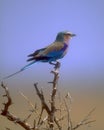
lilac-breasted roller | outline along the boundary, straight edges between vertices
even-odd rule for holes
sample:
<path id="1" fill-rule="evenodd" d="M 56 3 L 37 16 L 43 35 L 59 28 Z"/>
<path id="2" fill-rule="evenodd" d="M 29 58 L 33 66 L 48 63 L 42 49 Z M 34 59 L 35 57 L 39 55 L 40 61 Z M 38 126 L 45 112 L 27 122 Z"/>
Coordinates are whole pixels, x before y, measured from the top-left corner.
<path id="1" fill-rule="evenodd" d="M 70 39 L 74 36 L 76 36 L 76 35 L 68 31 L 63 31 L 58 33 L 54 42 L 48 46 L 44 48 L 37 50 L 33 53 L 27 56 L 30 58 L 26 61 L 30 62 L 30 63 L 23 67 L 18 71 L 17 72 L 10 75 L 4 78 L 5 79 L 9 78 L 15 75 L 16 74 L 21 72 L 28 68 L 28 67 L 36 62 L 46 62 L 50 63 L 54 61 L 58 61 L 57 60 L 62 58 L 66 55 L 68 48 Z"/>

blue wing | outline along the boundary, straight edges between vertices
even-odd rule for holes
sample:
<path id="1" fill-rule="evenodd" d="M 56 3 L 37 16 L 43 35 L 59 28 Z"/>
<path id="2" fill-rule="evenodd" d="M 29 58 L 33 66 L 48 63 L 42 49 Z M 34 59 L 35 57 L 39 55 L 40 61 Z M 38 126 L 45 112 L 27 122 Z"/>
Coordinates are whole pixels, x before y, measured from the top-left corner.
<path id="1" fill-rule="evenodd" d="M 28 56 L 32 58 L 30 58 L 26 61 L 31 61 L 35 60 L 36 61 L 40 61 L 47 62 L 51 60 L 55 60 L 59 58 L 60 58 L 60 56 L 63 52 L 62 47 L 63 49 L 64 45 L 62 42 L 55 42 L 50 45 L 48 47 L 37 50 L 33 53 Z"/>
<path id="2" fill-rule="evenodd" d="M 28 57 L 31 57 L 26 61 L 30 61 L 35 60 L 35 56 L 39 54 L 41 52 L 45 50 L 47 48 L 44 48 L 36 50 L 34 53 L 28 55 Z"/>

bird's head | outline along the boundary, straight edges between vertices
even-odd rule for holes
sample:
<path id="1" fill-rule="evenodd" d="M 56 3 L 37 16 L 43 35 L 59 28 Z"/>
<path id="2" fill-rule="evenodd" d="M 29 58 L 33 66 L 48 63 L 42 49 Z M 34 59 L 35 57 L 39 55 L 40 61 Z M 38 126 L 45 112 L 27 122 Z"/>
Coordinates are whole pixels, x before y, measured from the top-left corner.
<path id="1" fill-rule="evenodd" d="M 69 42 L 69 40 L 73 37 L 77 35 L 75 34 L 74 34 L 68 31 L 62 31 L 64 32 L 59 32 L 56 37 L 56 40 L 54 41 L 63 42 Z"/>

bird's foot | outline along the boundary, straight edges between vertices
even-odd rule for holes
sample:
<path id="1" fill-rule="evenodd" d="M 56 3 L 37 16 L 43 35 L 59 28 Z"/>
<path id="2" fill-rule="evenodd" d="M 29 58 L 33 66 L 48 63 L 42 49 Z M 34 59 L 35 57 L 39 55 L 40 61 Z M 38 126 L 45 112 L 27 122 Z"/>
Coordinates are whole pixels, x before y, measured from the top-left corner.
<path id="1" fill-rule="evenodd" d="M 54 65 L 56 65 L 56 62 L 51 62 L 53 61 L 49 62 L 49 64 Z"/>
<path id="2" fill-rule="evenodd" d="M 57 62 L 48 62 L 52 65 L 54 65 L 54 68 L 53 72 L 58 73 L 59 73 L 59 69 L 61 65 L 59 61 L 55 61 Z"/>

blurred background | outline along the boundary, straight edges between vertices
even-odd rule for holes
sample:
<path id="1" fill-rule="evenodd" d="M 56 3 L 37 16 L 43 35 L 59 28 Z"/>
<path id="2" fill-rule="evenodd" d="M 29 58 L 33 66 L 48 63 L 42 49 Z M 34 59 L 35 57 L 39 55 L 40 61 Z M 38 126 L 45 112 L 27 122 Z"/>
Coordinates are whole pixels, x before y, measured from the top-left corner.
<path id="1" fill-rule="evenodd" d="M 60 60 L 61 62 L 60 77 L 58 86 L 58 90 L 64 93 L 70 92 L 74 100 L 73 105 L 73 120 L 76 122 L 84 117 L 83 116 L 93 107 L 96 106 L 96 110 L 93 116 L 97 123 L 92 124 L 92 127 L 87 127 L 81 128 L 87 130 L 103 130 L 104 126 L 103 121 L 104 121 L 104 117 L 102 116 L 104 108 L 104 39 L 103 41 L 104 33 L 104 0 L 77 0 L 79 1 L 71 0 L 55 0 L 51 1 L 47 0 L 30 0 L 32 1 L 24 0 L 0 0 L 0 81 L 2 81 L 2 78 L 18 70 L 25 65 L 26 65 L 27 55 L 35 51 L 35 50 L 46 46 L 54 41 L 57 34 L 60 31 L 68 30 L 78 35 L 72 39 L 70 43 L 70 48 L 68 53 L 64 59 Z M 39 86 L 44 88 L 43 89 L 46 93 L 50 94 L 50 86 L 46 83 L 53 78 L 50 72 L 53 69 L 52 66 L 47 63 L 36 63 L 27 70 L 11 78 L 4 81 L 4 82 L 8 87 L 10 91 L 13 98 L 14 105 L 13 110 L 15 114 L 20 114 L 20 116 L 24 113 L 18 113 L 23 110 L 25 103 L 21 96 L 18 94 L 18 90 L 20 90 L 26 94 L 34 103 L 34 90 L 33 85 L 35 82 L 39 82 Z M 12 124 L 3 117 L 0 116 L 0 130 L 4 130 L 8 126 L 12 129 L 16 128 Z M 4 101 L 2 97 L 3 91 L 1 87 L 0 92 L 0 104 Z M 0 105 L 0 110 L 4 106 Z M 19 130 L 23 130 L 19 126 Z"/>

